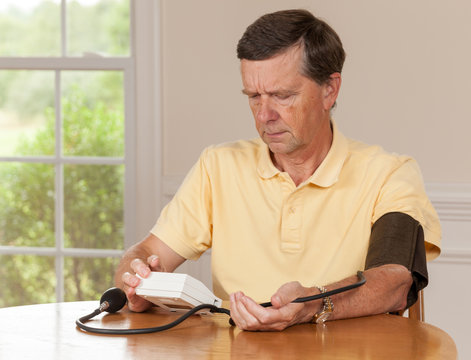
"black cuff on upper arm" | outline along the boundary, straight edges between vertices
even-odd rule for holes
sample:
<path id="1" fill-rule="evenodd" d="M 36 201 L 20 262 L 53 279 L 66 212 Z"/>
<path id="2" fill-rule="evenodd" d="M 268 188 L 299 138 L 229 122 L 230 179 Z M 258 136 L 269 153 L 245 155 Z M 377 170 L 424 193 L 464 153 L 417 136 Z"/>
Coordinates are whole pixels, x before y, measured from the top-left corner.
<path id="1" fill-rule="evenodd" d="M 428 283 L 428 275 L 426 259 L 423 229 L 419 222 L 410 216 L 406 214 L 398 212 L 392 212 L 384 215 L 374 223 L 371 231 L 370 242 L 364 269 L 372 268 L 388 264 L 399 264 L 405 266 L 412 274 L 413 281 L 407 297 L 407 308 L 414 304 L 417 300 L 419 291 L 426 287 Z"/>

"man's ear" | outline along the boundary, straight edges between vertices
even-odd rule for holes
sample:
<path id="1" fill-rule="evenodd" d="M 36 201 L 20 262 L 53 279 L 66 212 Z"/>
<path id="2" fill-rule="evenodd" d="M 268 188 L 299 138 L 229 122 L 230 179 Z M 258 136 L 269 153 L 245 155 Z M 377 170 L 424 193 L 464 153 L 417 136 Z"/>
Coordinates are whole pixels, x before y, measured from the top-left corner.
<path id="1" fill-rule="evenodd" d="M 331 74 L 329 80 L 326 81 L 323 86 L 324 88 L 324 110 L 329 111 L 333 107 L 338 96 L 342 81 L 340 73 L 336 72 L 336 73 Z"/>

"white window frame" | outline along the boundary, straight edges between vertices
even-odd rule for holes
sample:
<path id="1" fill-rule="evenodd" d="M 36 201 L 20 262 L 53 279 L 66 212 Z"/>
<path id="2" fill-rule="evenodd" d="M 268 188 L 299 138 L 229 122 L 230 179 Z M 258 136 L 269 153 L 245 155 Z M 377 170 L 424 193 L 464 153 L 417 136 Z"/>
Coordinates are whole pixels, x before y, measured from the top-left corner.
<path id="1" fill-rule="evenodd" d="M 66 31 L 65 0 L 62 0 L 61 23 L 62 29 L 62 57 L 0 57 L 0 70 L 50 70 L 55 72 L 56 153 L 52 156 L 0 157 L 0 162 L 47 163 L 55 165 L 55 247 L 24 247 L 0 246 L 0 255 L 28 255 L 51 256 L 55 258 L 56 285 L 56 302 L 64 301 L 64 257 L 120 257 L 124 250 L 64 248 L 64 219 L 63 168 L 65 164 L 89 164 L 112 165 L 125 164 L 124 213 L 124 248 L 128 248 L 147 233 L 160 208 L 160 176 L 161 172 L 160 151 L 160 91 L 159 93 L 160 73 L 159 51 L 160 45 L 160 1 L 152 2 L 130 0 L 130 34 L 131 54 L 127 57 L 66 57 Z M 68 70 L 109 70 L 122 71 L 124 82 L 125 152 L 123 157 L 84 157 L 64 156 L 60 154 L 62 142 L 61 95 L 61 71 Z M 151 147 L 138 146 L 137 138 L 146 143 L 150 142 Z M 148 94 L 143 99 L 139 94 Z"/>

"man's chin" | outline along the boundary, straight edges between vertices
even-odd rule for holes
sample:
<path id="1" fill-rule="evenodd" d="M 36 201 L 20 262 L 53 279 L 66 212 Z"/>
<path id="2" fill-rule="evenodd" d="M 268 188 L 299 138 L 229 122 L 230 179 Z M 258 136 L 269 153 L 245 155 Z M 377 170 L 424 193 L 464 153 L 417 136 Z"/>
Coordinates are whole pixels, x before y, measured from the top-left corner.
<path id="1" fill-rule="evenodd" d="M 286 144 L 277 142 L 272 142 L 268 144 L 267 144 L 271 152 L 275 154 L 286 154 L 290 152 L 290 150 Z"/>

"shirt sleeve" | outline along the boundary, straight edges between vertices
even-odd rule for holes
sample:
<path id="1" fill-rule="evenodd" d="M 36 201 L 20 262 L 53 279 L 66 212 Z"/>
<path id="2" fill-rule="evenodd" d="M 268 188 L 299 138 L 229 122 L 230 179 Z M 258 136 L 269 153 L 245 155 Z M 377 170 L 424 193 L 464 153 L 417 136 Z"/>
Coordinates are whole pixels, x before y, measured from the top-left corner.
<path id="1" fill-rule="evenodd" d="M 205 250 L 211 247 L 212 223 L 212 195 L 209 176 L 205 164 L 205 156 L 208 150 L 207 148 L 202 154 L 197 162 L 190 171 L 172 200 L 164 207 L 158 220 L 151 232 L 165 243 L 177 253 L 187 259 L 197 260 Z"/>
<path id="2" fill-rule="evenodd" d="M 376 202 L 372 222 L 375 223 L 379 218 L 388 213 L 393 212 L 399 212 L 407 214 L 418 221 L 423 227 L 427 260 L 429 261 L 439 256 L 440 252 L 441 238 L 441 228 L 438 216 L 429 199 L 425 191 L 421 173 L 416 161 L 408 157 L 398 157 L 397 165 L 391 172 L 382 186 Z"/>

